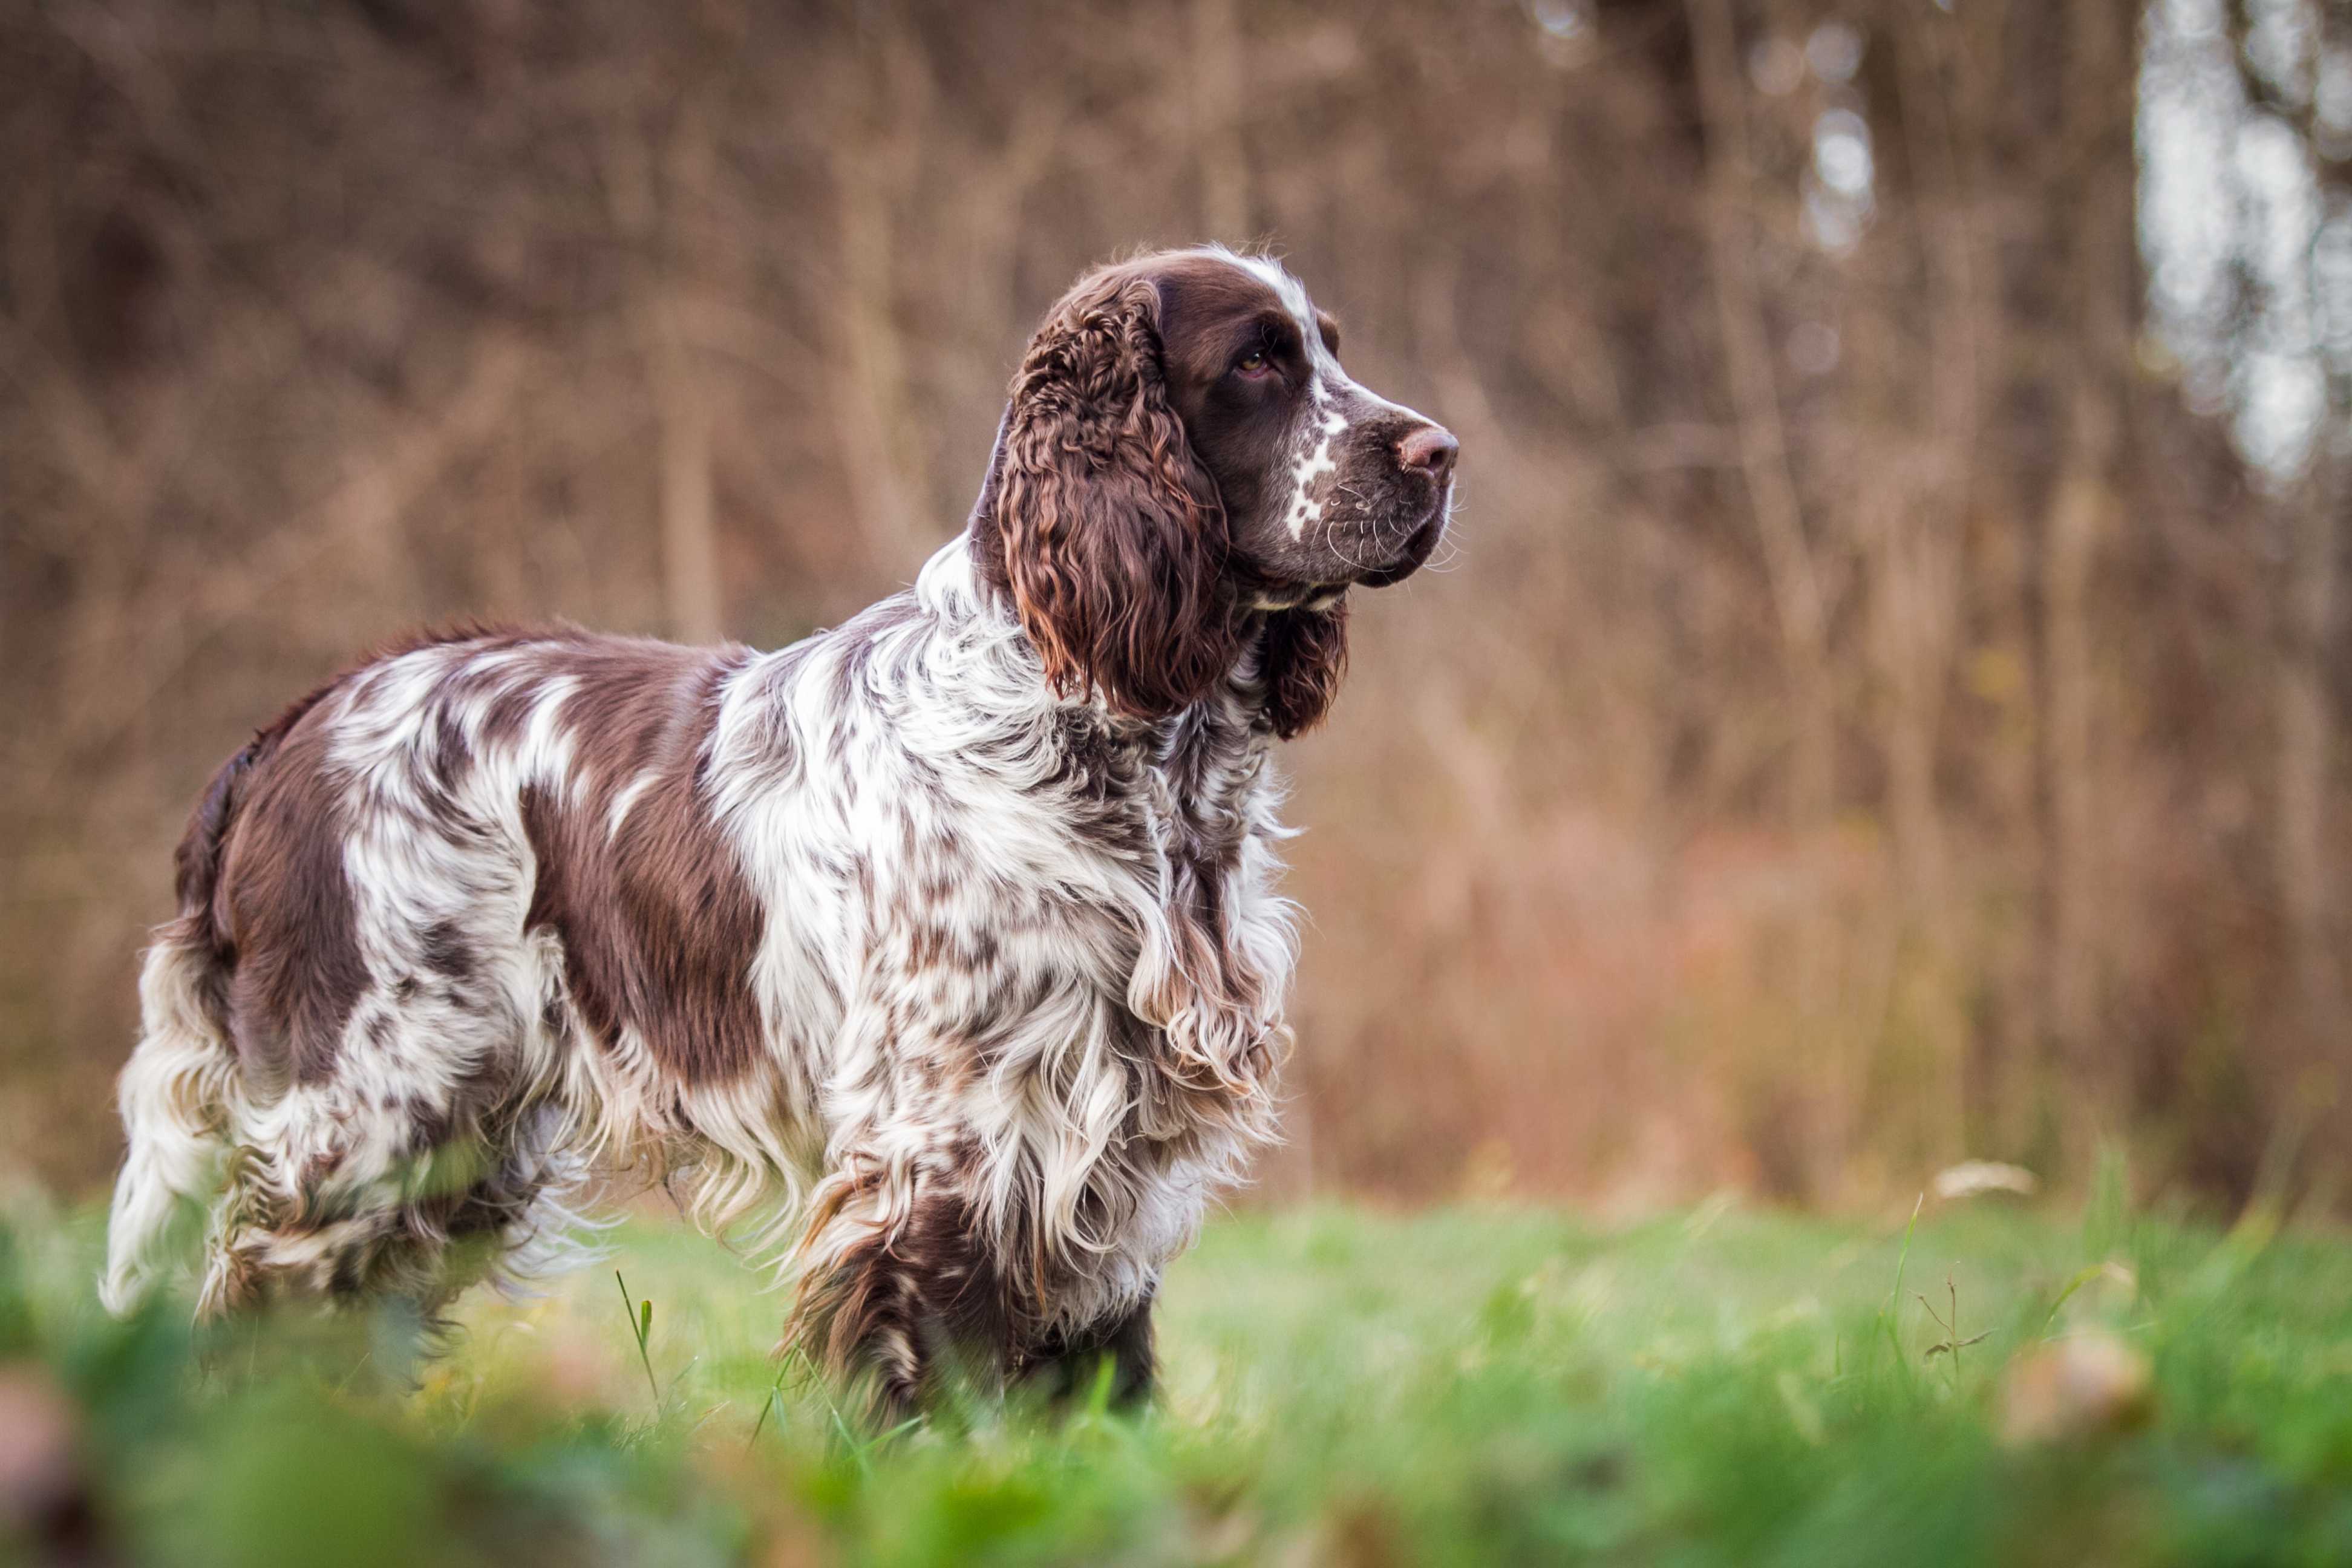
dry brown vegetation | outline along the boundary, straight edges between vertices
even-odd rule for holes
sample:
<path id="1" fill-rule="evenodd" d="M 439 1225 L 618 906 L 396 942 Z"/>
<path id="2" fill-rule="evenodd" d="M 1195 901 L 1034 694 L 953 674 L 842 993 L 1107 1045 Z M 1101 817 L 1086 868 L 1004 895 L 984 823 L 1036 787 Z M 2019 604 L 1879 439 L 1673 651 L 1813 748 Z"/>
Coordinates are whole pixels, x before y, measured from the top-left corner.
<path id="1" fill-rule="evenodd" d="M 105 1083 L 130 1044 L 133 952 L 166 907 L 169 850 L 200 782 L 279 702 L 372 640 L 422 620 L 561 616 L 607 628 L 786 641 L 898 585 L 961 520 L 1022 337 L 1077 269 L 1121 247 L 1202 237 L 1272 241 L 1343 320 L 1358 374 L 1452 423 L 1465 445 L 1458 552 L 1361 611 L 1353 681 L 1330 728 L 1297 748 L 1295 892 L 1308 910 L 1294 1147 L 1270 1177 L 1423 1195 L 1468 1184 L 1659 1201 L 1730 1183 L 1817 1202 L 1865 1201 L 1961 1154 L 2017 1158 L 2063 1181 L 2115 1134 L 2155 1177 L 2229 1194 L 2272 1173 L 2308 1180 L 2345 1133 L 2341 568 L 2350 381 L 2327 374 L 2327 439 L 2299 470 L 2261 488 L 2148 329 L 2134 199 L 2140 7 L 2116 0 L 1657 0 L 1626 3 L 752 5 L 14 0 L 0 20 L 0 1150 L 53 1180 L 88 1181 L 113 1157 Z M 2332 204 L 2352 187 L 2309 94 L 2266 92 Z M 1859 115 L 1873 156 L 1861 195 L 1822 187 L 1818 137 L 1830 111 Z M 2314 6 L 2331 47 L 2352 17 Z"/>

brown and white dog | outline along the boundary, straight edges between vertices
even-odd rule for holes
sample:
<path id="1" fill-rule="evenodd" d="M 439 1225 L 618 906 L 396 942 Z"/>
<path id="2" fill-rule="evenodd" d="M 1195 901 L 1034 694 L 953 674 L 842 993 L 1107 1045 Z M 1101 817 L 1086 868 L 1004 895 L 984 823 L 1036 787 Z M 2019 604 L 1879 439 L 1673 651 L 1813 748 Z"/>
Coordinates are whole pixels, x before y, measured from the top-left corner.
<path id="1" fill-rule="evenodd" d="M 103 1300 L 128 1310 L 158 1269 L 172 1212 L 193 1201 L 209 1213 L 200 1310 L 215 1313 L 278 1295 L 406 1299 L 430 1320 L 469 1280 L 549 1265 L 573 1224 L 564 1201 L 597 1164 L 646 1158 L 684 1179 L 690 1213 L 711 1228 L 746 1219 L 801 1272 L 793 1331 L 889 1418 L 919 1402 L 943 1357 L 1049 1382 L 1108 1353 L 1122 1396 L 1150 1386 L 1151 1302 L 1161 1270 L 1271 1125 L 1293 949 L 1287 906 L 1271 889 L 1281 827 L 1269 745 L 1318 721 L 1339 681 L 1349 588 L 1397 582 L 1425 562 L 1446 527 L 1455 440 L 1429 419 L 1365 391 L 1340 368 L 1335 326 L 1276 262 L 1213 247 L 1155 254 L 1094 271 L 1052 309 L 1013 381 L 988 477 L 967 527 L 902 591 L 838 628 L 778 651 L 685 647 L 571 631 L 469 631 L 420 639 L 330 680 L 264 728 L 213 780 L 178 850 L 178 911 L 145 957 L 143 1036 L 120 1084 L 130 1149 L 115 1193 Z"/>

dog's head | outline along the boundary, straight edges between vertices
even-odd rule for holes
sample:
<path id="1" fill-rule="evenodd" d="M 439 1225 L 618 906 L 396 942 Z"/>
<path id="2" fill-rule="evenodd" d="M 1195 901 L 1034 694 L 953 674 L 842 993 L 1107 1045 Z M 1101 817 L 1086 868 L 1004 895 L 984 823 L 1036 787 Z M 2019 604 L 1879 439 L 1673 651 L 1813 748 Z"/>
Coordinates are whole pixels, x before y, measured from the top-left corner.
<path id="1" fill-rule="evenodd" d="M 1091 691 L 1121 714 L 1155 719 L 1186 708 L 1228 674 L 1254 638 L 1260 639 L 1269 715 L 1286 738 L 1317 722 L 1335 694 L 1345 646 L 1346 590 L 1398 582 L 1427 561 L 1445 529 L 1456 443 L 1444 427 L 1357 384 L 1339 365 L 1337 325 L 1275 261 L 1206 248 L 1159 253 L 1102 268 L 1082 279 L 1048 313 L 1013 382 L 993 466 L 976 513 L 985 571 L 1006 588 L 1052 681 L 1066 693 Z"/>

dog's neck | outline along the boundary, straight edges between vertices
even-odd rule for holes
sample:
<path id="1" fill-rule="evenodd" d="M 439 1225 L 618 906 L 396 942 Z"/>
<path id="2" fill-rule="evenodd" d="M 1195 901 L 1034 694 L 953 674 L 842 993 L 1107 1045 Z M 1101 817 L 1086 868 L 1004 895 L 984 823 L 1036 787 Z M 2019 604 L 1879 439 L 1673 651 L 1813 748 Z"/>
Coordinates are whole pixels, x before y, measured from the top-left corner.
<path id="1" fill-rule="evenodd" d="M 1328 614 L 1345 605 L 1348 585 L 1286 583 L 1241 570 L 1230 577 L 1229 613 L 1236 619 L 1235 657 L 1228 671 L 1185 710 L 1153 720 L 1110 712 L 1097 693 L 1060 698 L 1062 704 L 1087 713 L 1108 733 L 1150 746 L 1199 721 L 1204 709 L 1215 709 L 1220 716 L 1231 711 L 1254 729 L 1266 727 L 1273 691 L 1264 676 L 1271 636 L 1286 616 Z M 925 580 L 941 570 L 952 570 L 979 611 L 1024 637 L 1002 552 L 1002 541 L 989 510 L 992 490 L 984 489 L 962 532 L 925 568 Z"/>

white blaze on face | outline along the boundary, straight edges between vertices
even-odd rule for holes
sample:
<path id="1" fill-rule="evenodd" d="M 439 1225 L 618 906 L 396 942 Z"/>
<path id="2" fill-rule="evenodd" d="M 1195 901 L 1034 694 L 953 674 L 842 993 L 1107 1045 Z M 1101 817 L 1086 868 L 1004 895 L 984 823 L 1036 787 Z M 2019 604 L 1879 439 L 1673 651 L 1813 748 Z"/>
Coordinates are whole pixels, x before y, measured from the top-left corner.
<path id="1" fill-rule="evenodd" d="M 1289 459 L 1294 488 L 1286 516 L 1286 526 L 1293 540 L 1302 539 L 1309 523 L 1320 521 L 1324 514 L 1326 481 L 1338 468 L 1332 451 L 1333 440 L 1349 427 L 1350 420 L 1342 406 L 1383 405 L 1379 399 L 1369 399 L 1347 375 L 1326 345 L 1311 303 L 1301 285 L 1276 263 L 1265 258 L 1232 256 L 1228 258 L 1275 290 L 1298 327 L 1310 364 L 1310 407 L 1300 422 Z"/>
<path id="2" fill-rule="evenodd" d="M 1293 539 L 1302 539 L 1307 523 L 1321 520 L 1323 501 L 1316 497 L 1322 477 L 1336 471 L 1337 465 L 1330 454 L 1332 439 L 1348 426 L 1346 418 L 1331 407 L 1332 396 L 1319 374 L 1310 386 L 1314 412 L 1308 432 L 1316 444 L 1293 459 L 1294 489 L 1286 518 L 1286 527 Z"/>

